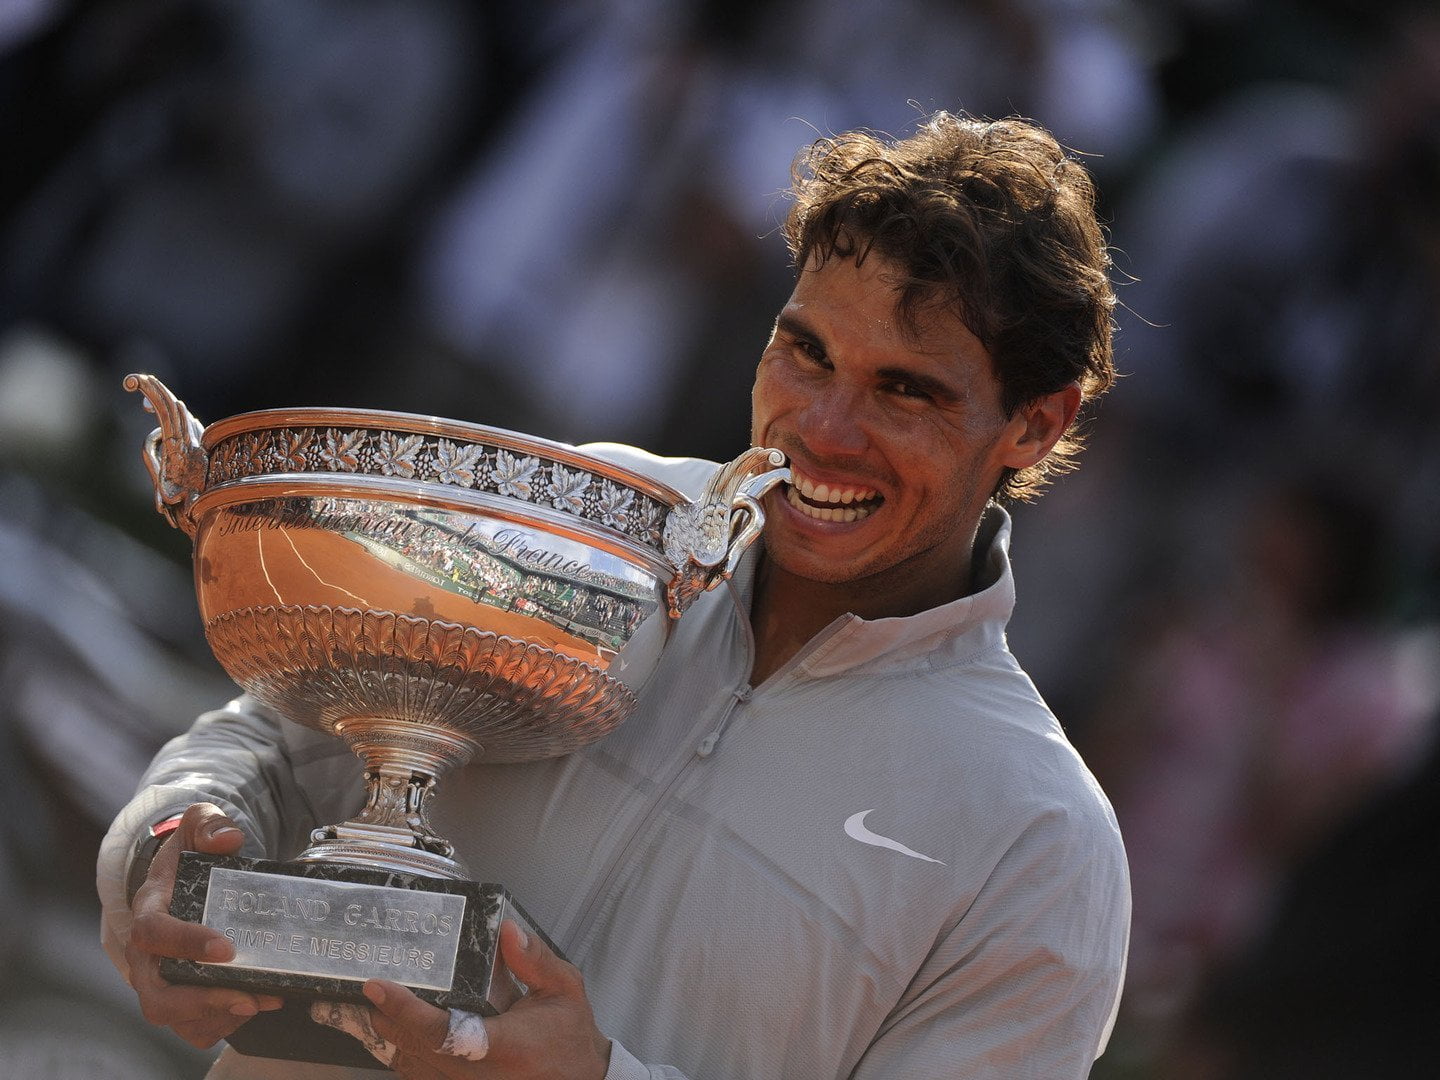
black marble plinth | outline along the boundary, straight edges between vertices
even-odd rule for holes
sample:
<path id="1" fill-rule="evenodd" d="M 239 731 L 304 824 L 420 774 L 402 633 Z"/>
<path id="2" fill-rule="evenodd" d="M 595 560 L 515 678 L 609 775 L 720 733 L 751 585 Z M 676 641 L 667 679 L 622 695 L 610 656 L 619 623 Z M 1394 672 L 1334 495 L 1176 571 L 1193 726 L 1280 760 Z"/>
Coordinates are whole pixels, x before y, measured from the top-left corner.
<path id="1" fill-rule="evenodd" d="M 502 886 L 324 863 L 291 863 L 185 852 L 181 857 L 170 911 L 175 917 L 216 927 L 237 945 L 237 960 L 223 965 L 163 959 L 160 972 L 173 983 L 225 987 L 281 995 L 287 1008 L 255 1017 L 227 1040 L 239 1052 L 260 1056 L 372 1067 L 378 1065 L 355 1039 L 309 1020 L 309 1002 L 319 1000 L 367 1003 L 361 989 L 366 978 L 384 978 L 409 986 L 419 997 L 441 1008 L 454 1007 L 489 1016 L 503 1010 L 522 992 L 497 953 L 500 920 L 510 918 L 554 947 Z M 425 913 L 440 906 L 459 917 Z M 250 889 L 237 895 L 233 885 L 242 879 Z M 299 966 L 302 970 L 272 970 L 272 964 Z M 334 882 L 366 889 L 337 888 Z M 309 890 L 297 878 L 315 883 Z"/>

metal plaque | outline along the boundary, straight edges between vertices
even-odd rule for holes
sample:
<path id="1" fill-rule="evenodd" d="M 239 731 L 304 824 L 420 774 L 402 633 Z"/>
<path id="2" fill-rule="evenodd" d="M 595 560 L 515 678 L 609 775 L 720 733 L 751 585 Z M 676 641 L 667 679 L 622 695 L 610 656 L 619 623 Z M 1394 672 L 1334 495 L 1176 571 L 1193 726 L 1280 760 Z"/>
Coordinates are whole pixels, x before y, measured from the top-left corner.
<path id="1" fill-rule="evenodd" d="M 260 873 L 215 867 L 211 872 L 202 923 L 221 932 L 236 947 L 235 959 L 221 966 L 353 980 L 383 978 L 413 987 L 447 991 L 452 985 L 466 900 L 462 895 L 382 887 L 315 878 Z"/>

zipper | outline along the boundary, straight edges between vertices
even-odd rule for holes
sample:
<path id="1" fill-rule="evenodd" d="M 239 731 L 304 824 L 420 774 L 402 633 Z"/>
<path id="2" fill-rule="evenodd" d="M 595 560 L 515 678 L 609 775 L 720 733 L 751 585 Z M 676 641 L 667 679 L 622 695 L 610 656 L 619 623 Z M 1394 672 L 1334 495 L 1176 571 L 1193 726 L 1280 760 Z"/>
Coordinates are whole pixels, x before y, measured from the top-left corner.
<path id="1" fill-rule="evenodd" d="M 578 949 L 588 938 L 604 897 L 608 896 L 640 837 L 646 834 L 682 779 L 712 755 L 739 707 L 751 701 L 756 689 L 748 683 L 748 674 L 754 668 L 755 644 L 748 614 L 730 582 L 726 586 L 742 630 L 746 679 L 738 689 L 730 691 L 730 698 L 719 724 L 700 740 L 693 751 L 685 755 L 652 797 L 649 804 L 618 846 L 606 869 L 581 906 L 570 937 Z M 845 625 L 845 619 L 837 618 L 827 629 L 820 632 L 793 658 L 765 680 L 764 687 L 770 687 L 787 677 L 800 662 Z"/>
<path id="2" fill-rule="evenodd" d="M 682 778 L 699 763 L 705 761 L 715 749 L 737 706 L 749 700 L 753 691 L 748 682 L 748 675 L 754 664 L 754 639 L 748 616 L 731 582 L 725 586 L 741 627 L 746 678 L 740 689 L 730 691 L 730 698 L 720 722 L 715 729 L 703 737 L 693 751 L 684 755 L 663 784 L 658 786 L 648 805 L 620 843 L 604 872 L 585 900 L 576 919 L 571 939 L 577 947 L 587 939 L 603 898 L 609 895 L 621 870 L 628 862 L 637 839 L 646 833 Z"/>
<path id="3" fill-rule="evenodd" d="M 728 727 L 737 705 L 746 704 L 752 696 L 753 688 L 747 683 L 739 689 L 732 692 L 732 699 L 716 728 L 706 735 L 697 746 L 695 755 L 703 759 L 711 755 Z"/>
<path id="4" fill-rule="evenodd" d="M 657 788 L 649 803 L 618 847 L 607 868 L 586 899 L 576 920 L 571 939 L 577 947 L 587 940 L 594 920 L 605 897 L 609 896 L 622 868 L 628 864 L 638 839 L 646 835 L 663 808 L 668 804 L 671 794 L 689 772 L 705 761 L 714 749 L 737 706 L 750 698 L 751 690 L 747 683 L 741 690 L 732 691 L 720 724 L 702 739 L 694 751 L 685 755 L 663 784 Z"/>

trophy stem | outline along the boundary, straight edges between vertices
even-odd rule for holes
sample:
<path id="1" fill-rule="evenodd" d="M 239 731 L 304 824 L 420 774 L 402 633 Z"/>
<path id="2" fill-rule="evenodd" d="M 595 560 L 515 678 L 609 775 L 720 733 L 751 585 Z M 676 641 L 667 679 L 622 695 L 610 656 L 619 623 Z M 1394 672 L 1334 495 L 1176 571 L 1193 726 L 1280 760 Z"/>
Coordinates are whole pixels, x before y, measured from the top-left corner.
<path id="1" fill-rule="evenodd" d="M 339 863 L 389 871 L 412 872 L 460 880 L 467 875 L 454 856 L 454 845 L 434 831 L 425 815 L 425 800 L 436 785 L 436 774 L 467 761 L 475 747 L 439 730 L 402 722 L 366 718 L 338 722 L 335 729 L 365 761 L 366 803 L 359 813 L 345 822 L 316 829 L 311 836 L 311 846 L 297 856 L 298 861 Z"/>

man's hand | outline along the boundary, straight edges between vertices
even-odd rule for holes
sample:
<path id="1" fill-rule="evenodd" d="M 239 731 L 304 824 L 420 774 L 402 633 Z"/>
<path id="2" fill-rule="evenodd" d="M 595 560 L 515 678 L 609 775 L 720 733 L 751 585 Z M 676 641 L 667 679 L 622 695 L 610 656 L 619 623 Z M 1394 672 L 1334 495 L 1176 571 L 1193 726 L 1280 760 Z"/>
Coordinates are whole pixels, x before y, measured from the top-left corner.
<path id="1" fill-rule="evenodd" d="M 189 850 L 217 854 L 235 854 L 244 843 L 244 835 L 215 805 L 198 803 L 188 807 L 180 824 L 159 850 L 132 904 L 134 919 L 125 950 L 132 985 L 138 996 L 143 1014 L 150 1023 L 170 1027 L 185 1040 L 198 1048 L 209 1048 L 259 1012 L 281 1008 L 282 1002 L 278 997 L 220 988 L 204 988 L 169 984 L 159 973 L 161 956 L 219 963 L 234 958 L 234 947 L 216 930 L 174 918 L 168 914 L 181 850 Z"/>
<path id="2" fill-rule="evenodd" d="M 370 979 L 363 990 L 373 1005 L 373 1031 L 399 1049 L 390 1067 L 407 1080 L 488 1080 L 603 1080 L 609 1063 L 610 1041 L 597 1029 L 578 969 L 557 957 L 539 938 L 526 935 L 516 923 L 506 920 L 500 929 L 500 951 L 511 971 L 530 991 L 501 1015 L 482 1019 L 461 1013 L 452 1036 L 452 1013 L 431 1006 L 397 983 Z"/>

